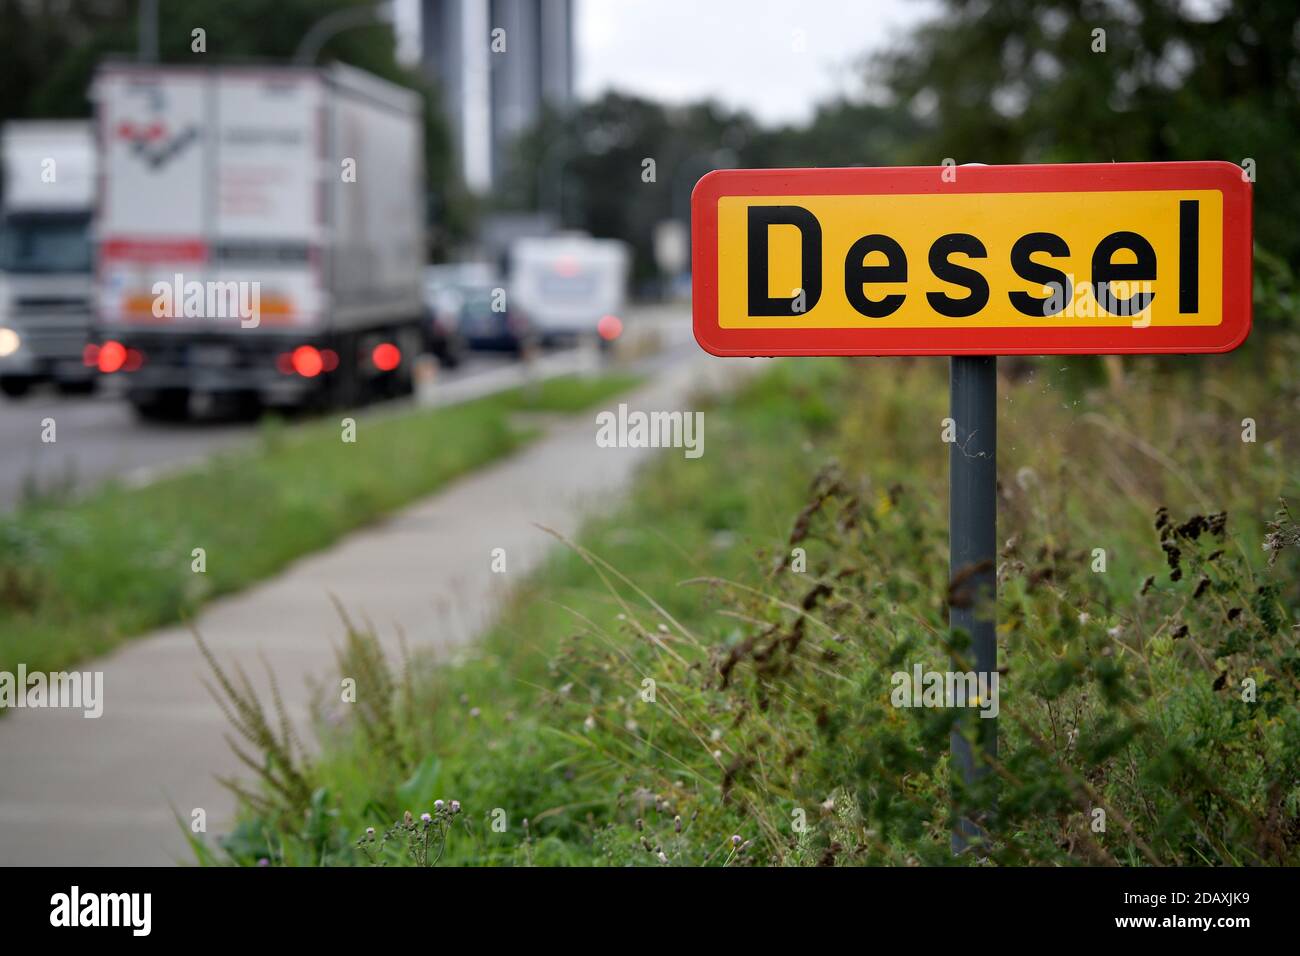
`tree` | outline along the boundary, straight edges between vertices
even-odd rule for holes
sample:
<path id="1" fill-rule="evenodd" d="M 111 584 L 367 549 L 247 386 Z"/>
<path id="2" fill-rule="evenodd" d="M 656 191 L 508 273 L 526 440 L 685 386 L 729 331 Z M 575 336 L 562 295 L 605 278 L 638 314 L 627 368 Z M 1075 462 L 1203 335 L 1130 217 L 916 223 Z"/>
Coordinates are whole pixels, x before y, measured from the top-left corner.
<path id="1" fill-rule="evenodd" d="M 754 132 L 753 120 L 709 103 L 674 109 L 634 95 L 612 92 L 563 113 L 551 110 L 515 143 L 511 164 L 496 197 L 497 206 L 510 209 L 536 209 L 556 214 L 562 225 L 584 229 L 594 236 L 620 238 L 632 245 L 634 253 L 634 280 L 648 281 L 659 274 L 653 258 L 653 231 L 659 221 L 689 216 L 689 191 L 698 177 L 709 170 L 723 143 L 744 141 Z"/>
<path id="2" fill-rule="evenodd" d="M 0 121 L 15 118 L 75 117 L 90 116 L 89 85 L 100 60 L 112 57 L 135 57 L 137 4 L 126 0 L 0 0 L 0 100 Z M 159 59 L 171 63 L 289 62 L 304 34 L 321 18 L 344 7 L 373 5 L 368 0 L 168 0 L 159 4 Z M 380 23 L 344 30 L 327 40 L 317 61 L 339 60 L 422 93 L 425 101 L 425 164 L 438 221 L 432 223 L 435 242 L 445 243 L 468 232 L 472 210 L 455 166 L 449 128 L 436 103 L 440 102 L 420 75 L 397 62 L 391 24 Z M 192 30 L 204 29 L 206 53 L 192 51 Z"/>
<path id="3" fill-rule="evenodd" d="M 942 12 L 913 33 L 909 43 L 874 60 L 870 78 L 918 120 L 920 129 L 899 157 L 908 162 L 933 165 L 950 156 L 958 162 L 990 163 L 1222 159 L 1239 164 L 1251 159 L 1258 173 L 1255 205 L 1257 242 L 1296 266 L 1300 261 L 1300 196 L 1292 181 L 1300 166 L 1300 6 L 1293 0 L 1241 0 L 1212 9 L 1174 0 L 945 0 Z"/>
<path id="4" fill-rule="evenodd" d="M 596 236 L 621 238 L 633 245 L 635 279 L 648 282 L 659 274 L 653 255 L 654 228 L 662 219 L 690 220 L 690 191 L 701 176 L 715 167 L 765 168 L 807 165 L 869 165 L 890 163 L 915 124 L 906 112 L 872 104 L 835 101 L 820 108 L 811 126 L 764 129 L 749 114 L 709 101 L 671 107 L 631 95 L 610 91 L 597 100 L 577 106 L 564 115 L 551 111 L 517 142 L 512 163 L 497 199 L 504 208 L 558 211 L 563 225 L 580 228 Z"/>

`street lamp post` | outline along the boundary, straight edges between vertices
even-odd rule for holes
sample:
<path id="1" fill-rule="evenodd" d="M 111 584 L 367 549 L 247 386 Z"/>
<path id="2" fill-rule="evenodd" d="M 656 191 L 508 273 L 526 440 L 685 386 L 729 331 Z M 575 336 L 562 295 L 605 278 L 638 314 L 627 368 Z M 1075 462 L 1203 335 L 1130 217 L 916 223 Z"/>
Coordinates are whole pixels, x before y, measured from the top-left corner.
<path id="1" fill-rule="evenodd" d="M 557 226 L 562 225 L 563 217 L 563 180 L 565 168 L 570 158 L 566 143 L 558 141 L 545 148 L 542 159 L 538 165 L 537 180 L 538 211 L 543 212 L 550 211 L 555 215 Z"/>
<path id="2" fill-rule="evenodd" d="M 326 42 L 338 34 L 356 27 L 392 22 L 393 14 L 391 1 L 384 0 L 371 6 L 348 7 L 333 12 L 315 23 L 302 38 L 293 57 L 293 63 L 302 66 L 309 66 L 314 64 Z"/>
<path id="3" fill-rule="evenodd" d="M 690 220 L 690 191 L 695 181 L 693 174 L 701 169 L 705 172 L 734 165 L 738 158 L 735 152 L 729 148 L 724 147 L 713 150 L 692 153 L 679 162 L 674 168 L 670 181 L 670 214 L 673 219 L 685 225 L 685 236 L 686 262 L 690 262 L 691 239 Z"/>
<path id="4" fill-rule="evenodd" d="M 159 0 L 140 0 L 137 17 L 137 58 L 144 63 L 156 62 L 159 56 L 158 43 L 159 31 L 158 24 Z"/>
<path id="5" fill-rule="evenodd" d="M 576 153 L 570 147 L 570 134 L 565 125 L 565 117 L 561 116 L 560 135 L 544 147 L 537 166 L 536 179 L 537 206 L 539 214 L 549 211 L 555 215 L 557 229 L 563 227 L 564 180 L 567 165 Z"/>

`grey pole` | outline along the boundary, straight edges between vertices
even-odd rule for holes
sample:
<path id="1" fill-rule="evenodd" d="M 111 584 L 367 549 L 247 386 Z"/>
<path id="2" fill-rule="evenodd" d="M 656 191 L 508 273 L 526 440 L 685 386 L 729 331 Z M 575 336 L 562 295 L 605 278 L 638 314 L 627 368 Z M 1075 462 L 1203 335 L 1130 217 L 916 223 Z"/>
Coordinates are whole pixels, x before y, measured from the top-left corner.
<path id="1" fill-rule="evenodd" d="M 998 667 L 994 607 L 996 592 L 995 566 L 996 544 L 996 428 L 997 404 L 996 356 L 953 356 L 950 367 L 950 414 L 955 423 L 955 440 L 950 447 L 950 579 L 953 583 L 949 615 L 950 631 L 965 631 L 971 642 L 962 663 L 953 663 L 954 671 L 974 670 L 992 682 Z M 970 783 L 987 774 L 988 764 L 976 758 L 967 739 L 955 729 L 951 737 L 951 773 Z M 962 724 L 976 723 L 980 752 L 995 758 L 997 754 L 996 719 L 983 718 L 975 708 L 958 710 Z M 954 854 L 965 849 L 972 838 L 983 834 L 976 821 L 964 818 L 958 821 L 951 838 Z"/>
<path id="2" fill-rule="evenodd" d="M 538 208 L 540 212 L 552 211 L 556 217 L 556 229 L 563 229 L 563 182 L 566 168 L 571 157 L 566 138 L 561 138 L 548 146 L 543 152 L 542 158 L 538 165 L 537 182 Z"/>
<path id="3" fill-rule="evenodd" d="M 158 21 L 158 0 L 140 0 L 137 15 L 137 56 L 140 61 L 148 63 L 158 61 L 159 28 Z"/>
<path id="4" fill-rule="evenodd" d="M 302 38 L 293 56 L 293 64 L 301 66 L 313 66 L 325 43 L 337 34 L 353 28 L 392 22 L 392 9 L 389 0 L 382 0 L 370 6 L 345 7 L 328 14 L 314 24 Z"/>

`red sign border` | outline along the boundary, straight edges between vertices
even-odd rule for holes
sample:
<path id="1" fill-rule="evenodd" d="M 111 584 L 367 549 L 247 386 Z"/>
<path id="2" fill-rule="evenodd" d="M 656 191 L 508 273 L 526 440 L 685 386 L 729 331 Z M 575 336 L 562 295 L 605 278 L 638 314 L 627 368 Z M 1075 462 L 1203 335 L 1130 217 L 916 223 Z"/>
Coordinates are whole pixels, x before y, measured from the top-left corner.
<path id="1" fill-rule="evenodd" d="M 693 328 L 697 343 L 709 353 L 720 356 L 839 355 L 1002 355 L 1223 353 L 1237 348 L 1248 336 L 1252 320 L 1253 216 L 1252 187 L 1239 166 L 1225 161 L 1196 162 L 959 166 L 954 182 L 945 182 L 941 173 L 954 167 L 879 167 L 810 169 L 714 170 L 698 180 L 692 195 Z M 1078 329 L 1011 326 L 962 329 L 746 329 L 722 328 L 718 323 L 717 246 L 718 199 L 727 195 L 897 195 L 1217 189 L 1223 194 L 1223 322 L 1216 326 L 1168 326 L 1134 330 L 1128 327 Z M 918 334 L 938 332 L 948 344 L 935 347 L 916 346 Z M 1027 333 L 1034 341 L 1023 345 Z"/>

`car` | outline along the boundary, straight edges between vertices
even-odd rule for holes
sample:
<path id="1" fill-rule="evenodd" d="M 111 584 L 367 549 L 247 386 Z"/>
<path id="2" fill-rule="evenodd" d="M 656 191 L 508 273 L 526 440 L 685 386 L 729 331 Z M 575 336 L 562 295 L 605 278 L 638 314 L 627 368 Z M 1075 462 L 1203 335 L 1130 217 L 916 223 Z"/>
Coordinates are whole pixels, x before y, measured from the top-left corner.
<path id="1" fill-rule="evenodd" d="M 425 309 L 425 349 L 435 356 L 444 367 L 455 367 L 463 360 L 468 344 L 460 326 L 460 316 L 462 301 L 462 288 L 493 283 L 494 270 L 490 264 L 479 262 L 462 262 L 426 266 L 424 272 L 423 298 Z"/>
<path id="2" fill-rule="evenodd" d="M 434 305 L 426 301 L 423 328 L 425 350 L 433 355 L 444 368 L 454 368 L 461 364 L 469 347 L 460 330 L 459 315 L 458 309 L 454 306 L 449 307 L 444 301 Z"/>
<path id="3" fill-rule="evenodd" d="M 518 311 L 510 309 L 504 288 L 499 285 L 478 284 L 462 286 L 457 292 L 459 299 L 459 325 L 461 333 L 471 348 L 478 350 L 510 351 L 521 355 L 535 343 L 536 335 L 530 324 L 523 319 Z"/>

